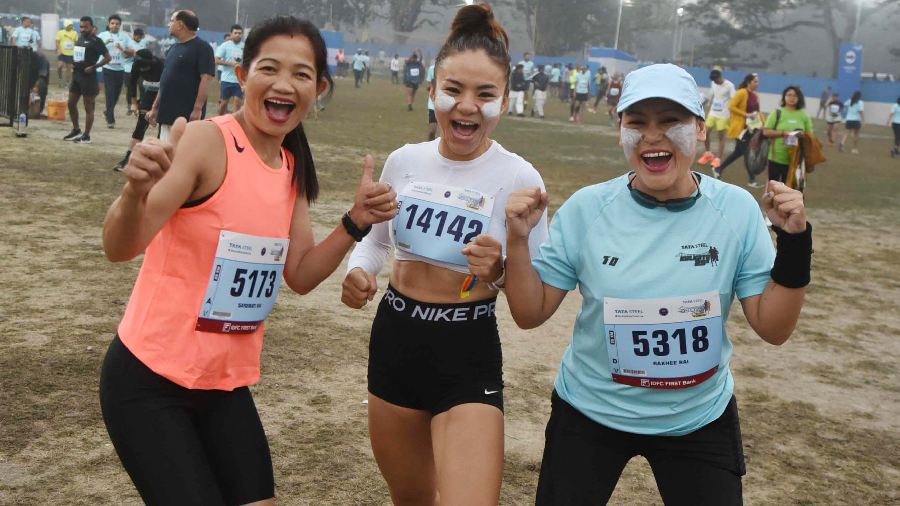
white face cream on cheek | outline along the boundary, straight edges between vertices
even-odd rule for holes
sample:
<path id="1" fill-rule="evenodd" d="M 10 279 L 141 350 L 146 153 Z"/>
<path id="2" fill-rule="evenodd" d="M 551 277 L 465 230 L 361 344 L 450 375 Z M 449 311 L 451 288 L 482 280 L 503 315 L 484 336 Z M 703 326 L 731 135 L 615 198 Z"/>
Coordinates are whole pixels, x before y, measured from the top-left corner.
<path id="1" fill-rule="evenodd" d="M 481 111 L 482 115 L 486 118 L 495 118 L 500 116 L 503 97 L 499 97 L 493 101 L 486 103 L 481 106 Z"/>
<path id="2" fill-rule="evenodd" d="M 681 123 L 668 129 L 664 135 L 670 139 L 678 151 L 688 156 L 693 157 L 695 153 L 697 140 L 696 137 L 696 127 L 693 121 Z"/>
<path id="3" fill-rule="evenodd" d="M 635 153 L 636 148 L 643 136 L 638 130 L 624 127 L 620 128 L 620 144 L 622 147 L 627 160 L 631 160 Z"/>
<path id="4" fill-rule="evenodd" d="M 435 98 L 434 102 L 435 108 L 443 112 L 449 111 L 453 108 L 456 103 L 456 99 L 453 97 L 443 92 L 442 90 L 438 89 L 435 94 Z"/>

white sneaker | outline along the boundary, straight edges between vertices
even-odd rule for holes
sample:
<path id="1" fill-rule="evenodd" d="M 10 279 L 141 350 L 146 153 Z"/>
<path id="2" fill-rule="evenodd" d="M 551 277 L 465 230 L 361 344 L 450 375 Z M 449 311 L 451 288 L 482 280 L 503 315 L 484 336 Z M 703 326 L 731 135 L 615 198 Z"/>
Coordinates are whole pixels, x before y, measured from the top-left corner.
<path id="1" fill-rule="evenodd" d="M 857 155 L 859 154 L 859 150 L 854 148 L 854 149 L 851 150 L 851 154 Z"/>

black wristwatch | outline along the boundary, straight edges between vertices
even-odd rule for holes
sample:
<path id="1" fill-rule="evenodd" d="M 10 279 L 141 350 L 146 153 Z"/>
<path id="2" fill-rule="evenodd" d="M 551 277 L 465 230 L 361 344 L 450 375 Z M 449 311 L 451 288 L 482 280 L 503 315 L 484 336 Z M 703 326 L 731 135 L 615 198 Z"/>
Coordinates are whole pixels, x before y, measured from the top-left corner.
<path id="1" fill-rule="evenodd" d="M 372 226 L 370 225 L 363 230 L 359 229 L 350 216 L 349 211 L 347 211 L 342 218 L 342 224 L 349 235 L 357 242 L 361 241 L 371 230 Z"/>

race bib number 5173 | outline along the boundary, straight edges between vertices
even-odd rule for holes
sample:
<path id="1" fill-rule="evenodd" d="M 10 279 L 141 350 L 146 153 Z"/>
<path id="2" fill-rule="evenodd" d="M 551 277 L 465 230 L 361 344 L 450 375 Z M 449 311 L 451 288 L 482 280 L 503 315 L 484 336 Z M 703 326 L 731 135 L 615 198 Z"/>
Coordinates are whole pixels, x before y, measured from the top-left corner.
<path id="1" fill-rule="evenodd" d="M 650 299 L 626 299 L 604 298 L 604 319 L 610 369 L 613 381 L 637 387 L 664 389 L 678 389 L 694 386 L 711 377 L 719 369 L 723 337 L 723 324 L 718 292 L 714 291 L 695 295 Z"/>
<path id="2" fill-rule="evenodd" d="M 285 238 L 273 238 L 256 236 L 223 230 L 220 235 L 215 258 L 195 330 L 207 332 L 241 334 L 254 332 L 273 308 L 281 282 L 289 240 Z"/>

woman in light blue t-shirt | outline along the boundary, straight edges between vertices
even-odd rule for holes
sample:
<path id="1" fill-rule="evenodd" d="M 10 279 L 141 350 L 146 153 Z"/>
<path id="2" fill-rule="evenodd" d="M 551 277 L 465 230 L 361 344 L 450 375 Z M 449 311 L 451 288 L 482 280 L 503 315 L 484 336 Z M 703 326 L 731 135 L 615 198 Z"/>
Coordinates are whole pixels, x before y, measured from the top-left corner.
<path id="1" fill-rule="evenodd" d="M 850 99 L 845 102 L 845 109 L 846 113 L 845 122 L 845 131 L 839 144 L 839 151 L 843 151 L 844 146 L 849 135 L 852 131 L 853 137 L 853 147 L 851 151 L 852 154 L 859 154 L 858 147 L 859 134 L 861 126 L 864 121 L 864 103 L 861 99 L 861 91 L 855 91 L 852 95 Z"/>
<path id="2" fill-rule="evenodd" d="M 900 97 L 898 97 L 896 103 L 892 106 L 891 115 L 888 120 L 888 123 L 892 128 L 894 136 L 894 145 L 891 151 L 891 156 L 892 158 L 900 156 Z"/>
<path id="3" fill-rule="evenodd" d="M 697 145 L 707 134 L 702 104 L 693 77 L 673 64 L 646 66 L 627 75 L 617 107 L 617 124 L 628 171 L 615 179 L 580 189 L 561 206 L 553 217 L 549 237 L 534 260 L 529 255 L 526 238 L 548 204 L 548 194 L 535 187 L 513 192 L 507 201 L 506 296 L 513 319 L 522 328 L 536 328 L 553 315 L 568 292 L 577 288 L 583 297 L 569 346 L 565 350 L 555 382 L 535 505 L 606 504 L 627 462 L 638 454 L 648 459 L 665 504 L 734 506 L 742 504 L 741 477 L 745 471 L 734 382 L 729 366 L 734 348 L 724 326 L 735 298 L 754 333 L 773 345 L 785 343 L 796 325 L 809 279 L 812 238 L 800 192 L 770 180 L 762 204 L 778 239 L 776 252 L 755 198 L 744 189 L 692 171 Z"/>

